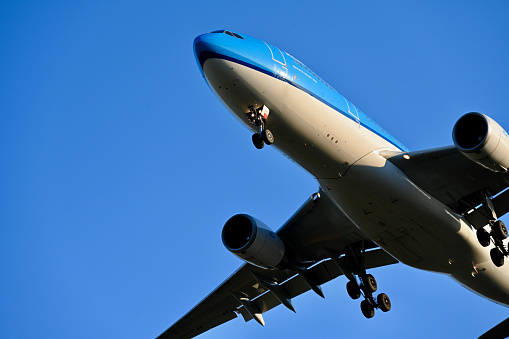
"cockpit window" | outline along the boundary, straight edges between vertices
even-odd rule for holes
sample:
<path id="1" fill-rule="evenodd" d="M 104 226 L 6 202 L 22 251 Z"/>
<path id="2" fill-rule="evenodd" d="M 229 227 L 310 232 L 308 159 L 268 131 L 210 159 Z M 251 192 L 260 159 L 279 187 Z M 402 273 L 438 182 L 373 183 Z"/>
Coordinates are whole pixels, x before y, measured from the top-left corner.
<path id="1" fill-rule="evenodd" d="M 244 40 L 244 38 L 238 34 L 227 30 L 216 30 L 218 31 L 214 31 L 210 33 L 223 33 L 231 36 L 237 38 Z"/>

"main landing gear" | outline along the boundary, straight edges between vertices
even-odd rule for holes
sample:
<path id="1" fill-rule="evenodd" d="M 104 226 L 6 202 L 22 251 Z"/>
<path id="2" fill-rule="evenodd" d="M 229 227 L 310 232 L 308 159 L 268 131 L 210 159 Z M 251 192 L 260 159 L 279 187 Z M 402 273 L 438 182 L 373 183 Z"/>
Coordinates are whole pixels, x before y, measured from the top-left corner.
<path id="1" fill-rule="evenodd" d="M 506 226 L 501 220 L 497 220 L 497 216 L 492 202 L 486 189 L 481 192 L 482 205 L 486 208 L 486 212 L 490 217 L 490 232 L 483 228 L 477 229 L 476 233 L 478 241 L 483 247 L 487 247 L 492 243 L 496 246 L 490 250 L 490 256 L 495 266 L 500 267 L 504 265 L 505 257 L 509 257 L 509 252 L 502 242 L 508 238 L 508 231 Z"/>
<path id="2" fill-rule="evenodd" d="M 492 241 L 495 247 L 490 250 L 490 256 L 494 264 L 498 267 L 504 266 L 505 257 L 509 256 L 509 252 L 504 245 L 503 242 L 508 236 L 508 231 L 504 223 L 500 220 L 494 221 L 490 221 L 491 229 L 490 233 L 483 228 L 479 228 L 476 232 L 477 238 L 480 244 L 484 247 L 488 247 Z"/>
<path id="3" fill-rule="evenodd" d="M 259 133 L 252 134 L 252 139 L 254 146 L 258 149 L 262 149 L 265 144 L 270 145 L 274 143 L 274 137 L 272 133 L 269 129 L 265 128 L 266 121 L 268 117 L 269 113 L 269 108 L 264 105 L 256 109 L 254 106 L 249 106 L 249 111 L 246 115 L 251 124 L 259 127 Z"/>
<path id="4" fill-rule="evenodd" d="M 377 291 L 377 284 L 375 278 L 370 274 L 360 275 L 361 284 L 360 285 L 354 280 L 349 281 L 347 284 L 347 291 L 350 297 L 355 300 L 363 296 L 364 298 L 360 304 L 363 315 L 368 319 L 373 317 L 375 313 L 375 308 L 379 308 L 382 312 L 388 312 L 391 308 L 391 302 L 389 298 L 385 293 L 379 293 L 375 300 L 373 293 Z"/>
<path id="5" fill-rule="evenodd" d="M 346 286 L 348 295 L 354 300 L 359 299 L 362 295 L 363 299 L 360 304 L 363 315 L 368 319 L 374 316 L 376 307 L 383 312 L 388 312 L 391 308 L 391 302 L 388 296 L 384 293 L 379 293 L 375 300 L 373 295 L 377 290 L 377 283 L 373 275 L 367 274 L 364 264 L 364 259 L 365 249 L 356 246 L 349 248 L 346 254 L 347 263 L 353 270 L 349 272 L 343 272 L 349 279 L 349 280 Z M 341 267 L 342 271 L 346 271 L 346 267 Z"/>

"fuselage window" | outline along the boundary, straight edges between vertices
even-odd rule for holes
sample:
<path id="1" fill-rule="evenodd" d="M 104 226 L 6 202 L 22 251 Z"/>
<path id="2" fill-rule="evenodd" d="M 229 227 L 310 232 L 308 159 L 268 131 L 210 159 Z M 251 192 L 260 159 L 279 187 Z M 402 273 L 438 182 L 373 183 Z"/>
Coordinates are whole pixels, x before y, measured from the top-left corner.
<path id="1" fill-rule="evenodd" d="M 210 33 L 223 33 L 231 36 L 236 38 L 244 40 L 244 38 L 240 35 L 236 33 L 226 30 L 219 30 L 217 31 L 213 31 Z"/>
<path id="2" fill-rule="evenodd" d="M 233 32 L 231 32 L 234 37 L 244 40 L 244 38 L 238 34 Z"/>

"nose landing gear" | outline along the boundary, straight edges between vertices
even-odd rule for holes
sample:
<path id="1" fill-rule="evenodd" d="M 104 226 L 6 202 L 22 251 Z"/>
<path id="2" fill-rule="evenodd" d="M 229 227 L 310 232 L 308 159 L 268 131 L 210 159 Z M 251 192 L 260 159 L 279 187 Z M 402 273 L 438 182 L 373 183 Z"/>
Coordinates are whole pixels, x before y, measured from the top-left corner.
<path id="1" fill-rule="evenodd" d="M 249 106 L 249 111 L 246 115 L 251 124 L 259 127 L 259 133 L 253 134 L 252 139 L 254 146 L 258 149 L 262 149 L 265 144 L 270 145 L 274 143 L 274 137 L 272 133 L 269 129 L 265 128 L 266 121 L 269 115 L 269 108 L 264 105 L 257 109 L 253 106 Z"/>

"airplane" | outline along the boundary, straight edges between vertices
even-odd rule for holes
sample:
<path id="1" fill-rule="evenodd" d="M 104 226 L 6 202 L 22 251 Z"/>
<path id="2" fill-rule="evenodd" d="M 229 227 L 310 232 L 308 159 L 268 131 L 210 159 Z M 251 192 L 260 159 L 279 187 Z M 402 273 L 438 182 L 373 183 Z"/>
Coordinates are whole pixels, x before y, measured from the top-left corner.
<path id="1" fill-rule="evenodd" d="M 346 290 L 351 299 L 359 299 L 362 314 L 367 318 L 373 317 L 376 309 L 385 312 L 391 311 L 391 301 L 386 293 L 377 293 L 377 281 L 368 271 L 372 268 L 401 263 L 418 269 L 446 274 L 468 289 L 498 304 L 509 306 L 509 265 L 504 260 L 509 256 L 507 228 L 499 218 L 509 211 L 509 135 L 499 124 L 485 114 L 473 112 L 460 116 L 452 131 L 454 145 L 412 152 L 299 60 L 275 46 L 243 34 L 227 30 L 219 30 L 197 36 L 194 41 L 194 54 L 201 73 L 209 87 L 233 116 L 252 132 L 252 142 L 256 148 L 274 147 L 297 163 L 317 180 L 319 187 L 276 232 L 253 216 L 238 213 L 226 221 L 221 233 L 223 245 L 245 263 L 201 302 L 157 338 L 192 338 L 240 315 L 247 321 L 254 320 L 264 326 L 263 314 L 280 304 L 295 312 L 292 299 L 310 290 L 324 298 L 321 285 L 342 275 L 347 279 Z M 509 318 L 484 334 L 481 338 L 501 338 L 509 335 Z"/>

